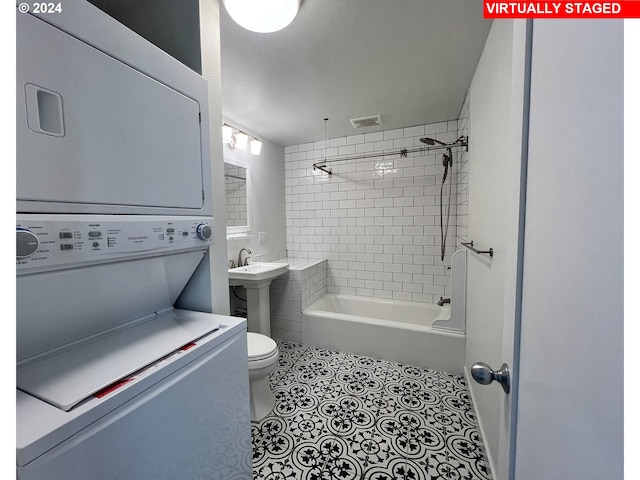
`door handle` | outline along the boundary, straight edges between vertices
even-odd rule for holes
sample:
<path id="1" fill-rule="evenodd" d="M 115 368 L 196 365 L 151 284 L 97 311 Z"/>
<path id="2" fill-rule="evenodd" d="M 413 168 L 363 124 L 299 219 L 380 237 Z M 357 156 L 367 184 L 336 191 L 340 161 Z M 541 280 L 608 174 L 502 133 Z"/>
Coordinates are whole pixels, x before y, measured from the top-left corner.
<path id="1" fill-rule="evenodd" d="M 510 374 L 509 369 L 506 363 L 503 363 L 500 369 L 494 372 L 488 364 L 481 362 L 476 362 L 471 367 L 471 374 L 474 380 L 480 384 L 485 385 L 491 384 L 493 381 L 497 381 L 502 387 L 505 393 L 509 395 L 510 387 Z"/>

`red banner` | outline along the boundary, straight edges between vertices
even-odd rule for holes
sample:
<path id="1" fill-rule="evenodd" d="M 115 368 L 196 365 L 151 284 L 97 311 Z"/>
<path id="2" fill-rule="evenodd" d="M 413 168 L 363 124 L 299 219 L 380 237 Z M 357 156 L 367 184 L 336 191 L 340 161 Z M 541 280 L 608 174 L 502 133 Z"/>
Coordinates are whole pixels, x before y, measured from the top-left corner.
<path id="1" fill-rule="evenodd" d="M 514 0 L 508 1 L 484 0 L 484 18 L 521 19 L 535 18 L 560 19 L 573 19 L 640 18 L 640 0 L 627 0 L 614 2 L 592 1 L 575 2 L 571 1 L 530 1 Z"/>

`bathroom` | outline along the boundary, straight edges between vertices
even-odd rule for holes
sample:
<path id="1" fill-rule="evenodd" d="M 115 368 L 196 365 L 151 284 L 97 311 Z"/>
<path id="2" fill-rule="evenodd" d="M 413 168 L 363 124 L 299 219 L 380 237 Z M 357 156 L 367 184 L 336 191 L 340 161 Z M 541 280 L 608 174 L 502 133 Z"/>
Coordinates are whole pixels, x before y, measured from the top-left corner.
<path id="1" fill-rule="evenodd" d="M 504 321 L 517 308 L 518 226 L 520 166 L 511 159 L 520 158 L 516 137 L 522 127 L 522 107 L 515 98 L 523 96 L 524 68 L 513 59 L 526 54 L 516 39 L 525 37 L 524 26 L 495 21 L 469 88 L 460 99 L 455 116 L 430 123 L 385 129 L 384 124 L 372 132 L 337 126 L 329 113 L 319 111 L 307 140 L 278 147 L 242 122 L 245 118 L 224 118 L 227 123 L 262 140 L 264 147 L 277 149 L 272 156 L 243 154 L 252 173 L 249 199 L 253 222 L 248 238 L 230 236 L 228 243 L 228 259 L 235 259 L 241 247 L 252 250 L 252 261 L 289 261 L 294 270 L 271 283 L 271 333 L 275 337 L 299 344 L 305 337 L 304 310 L 326 293 L 435 304 L 441 297 L 450 298 L 450 254 L 465 249 L 460 243 L 473 241 L 479 251 L 493 249 L 493 256 L 467 251 L 466 282 L 466 359 L 463 364 L 479 422 L 493 478 L 509 478 L 508 422 L 504 422 L 512 401 L 496 382 L 486 387 L 472 381 L 468 370 L 475 361 L 482 361 L 497 369 L 513 355 L 504 339 L 523 327 Z M 517 478 L 580 478 L 578 466 L 590 448 L 617 457 L 610 449 L 622 443 L 614 423 L 599 426 L 601 434 L 572 448 L 551 439 L 567 428 L 580 428 L 552 410 L 532 408 L 522 393 L 518 400 L 531 411 L 530 434 L 523 434 L 517 455 L 531 458 L 522 461 Z M 444 261 L 440 259 L 440 188 L 444 171 L 441 158 L 446 149 L 426 155 L 418 152 L 402 158 L 399 150 L 425 146 L 419 138 L 432 137 L 448 143 L 468 134 L 469 148 L 454 148 L 452 208 Z M 560 119 L 546 130 L 551 142 L 538 133 L 539 144 L 548 146 L 544 154 L 538 151 L 533 168 L 529 159 L 529 178 L 537 174 L 550 177 L 544 189 L 559 187 L 553 179 L 574 177 L 573 167 L 543 164 L 540 155 L 558 159 L 560 144 L 568 143 L 565 154 L 572 159 L 584 134 L 578 131 L 571 141 Z M 530 368 L 551 368 L 551 360 L 577 366 L 584 361 L 592 367 L 602 359 L 616 363 L 614 349 L 582 351 L 580 362 L 558 351 L 547 358 L 537 357 Z M 573 227 L 585 233 L 581 238 L 595 238 L 567 220 L 576 216 L 555 203 L 545 206 L 548 212 L 563 211 L 563 224 L 552 224 L 560 238 L 549 232 L 551 244 L 575 246 Z M 600 331 L 584 293 L 592 289 L 585 284 L 583 291 L 566 291 L 572 305 L 584 304 L 574 327 L 585 328 L 584 318 L 594 318 L 593 328 Z M 528 381 L 530 401 L 553 408 L 553 403 L 564 396 L 547 383 L 556 400 L 536 396 L 545 382 L 536 376 Z M 565 301 L 552 290 L 543 291 L 544 311 L 554 318 L 553 308 L 559 308 L 568 319 Z M 354 341 L 351 352 L 382 359 L 383 345 Z M 290 291 L 303 273 L 295 264 L 312 265 L 306 294 Z M 557 330 L 557 341 L 571 342 L 572 335 L 551 320 L 544 328 Z M 322 163 L 327 158 L 355 157 L 382 151 L 391 155 Z M 547 272 L 564 263 L 559 252 L 543 261 Z M 555 460 L 549 470 L 533 465 L 542 453 Z M 566 123 L 580 123 L 580 118 L 562 110 L 553 112 Z M 323 347 L 341 345 L 340 338 L 323 338 Z M 342 330 L 332 337 L 358 338 L 357 332 Z M 548 339 L 537 337 L 537 348 L 548 353 Z M 550 214 L 538 214 L 541 227 L 550 223 Z M 225 158 L 243 155 L 224 146 Z M 587 204 L 579 185 L 571 193 Z M 222 26 L 235 32 L 222 11 Z M 579 391 L 591 391 L 577 380 L 573 386 Z M 587 157 L 598 158 L 601 154 L 581 150 Z M 622 478 L 609 470 L 602 478 Z M 581 92 L 571 106 L 578 112 Z M 525 433 L 524 413 L 517 426 Z M 260 231 L 266 231 L 267 243 L 260 242 Z M 313 166 L 325 164 L 331 175 Z M 620 104 L 604 98 L 602 105 Z M 610 398 L 620 404 L 619 391 Z M 587 479 L 601 476 L 583 471 Z M 618 438 L 606 447 L 603 439 Z M 244 305 L 232 294 L 232 304 Z M 284 222 L 286 239 L 279 237 Z M 567 84 L 564 96 L 575 87 Z M 597 58 L 611 58 L 608 51 Z M 378 112 L 367 110 L 352 116 Z M 556 69 L 556 64 L 537 67 Z M 593 407 L 584 406 L 584 415 Z M 550 421 L 540 422 L 541 414 Z M 321 276 L 319 283 L 310 276 Z"/>
<path id="2" fill-rule="evenodd" d="M 369 390 L 346 395 L 376 405 L 375 413 L 348 432 L 326 425 L 320 437 L 272 435 L 283 442 L 305 439 L 315 463 L 295 464 L 302 450 L 292 441 L 287 451 L 268 458 L 262 420 L 252 423 L 255 478 L 622 478 L 622 377 L 609 378 L 607 390 L 593 386 L 591 379 L 622 367 L 622 24 L 620 22 L 495 21 L 480 27 L 482 42 L 469 46 L 474 65 L 451 102 L 454 113 L 420 122 L 389 117 L 373 100 L 342 118 L 330 111 L 315 111 L 302 102 L 303 96 L 340 97 L 329 89 L 301 91 L 300 104 L 287 107 L 306 112 L 305 135 L 276 134 L 275 112 L 229 103 L 231 85 L 245 93 L 245 100 L 255 95 L 241 79 L 226 77 L 225 65 L 246 61 L 228 53 L 252 36 L 233 23 L 223 4 L 209 0 L 183 2 L 179 8 L 161 1 L 151 17 L 142 8 L 111 12 L 138 32 L 200 73 L 209 83 L 214 217 L 210 288 L 214 313 L 251 316 L 249 310 L 261 302 L 264 320 L 265 291 L 250 301 L 249 288 L 229 284 L 228 269 L 257 262 L 288 263 L 288 271 L 273 279 L 266 293 L 269 336 L 277 341 L 280 357 L 270 381 L 277 403 L 267 415 L 272 429 L 304 431 L 303 422 L 288 424 L 286 407 L 301 408 L 301 419 L 314 420 L 323 416 L 304 409 L 304 402 L 331 405 L 328 389 L 321 396 L 295 395 L 290 387 L 302 374 L 319 375 L 321 366 L 337 381 L 340 375 L 354 372 L 370 372 Z M 385 333 L 376 340 L 357 341 L 367 334 L 355 329 L 338 333 L 327 327 L 327 338 L 305 338 L 305 311 L 327 294 L 433 306 L 460 323 L 438 335 L 457 343 L 447 349 L 453 360 L 436 368 L 429 356 L 434 348 L 407 348 L 411 339 L 392 341 Z M 348 451 L 348 442 L 354 435 L 362 435 L 354 444 L 363 452 L 367 430 L 380 419 L 386 388 L 407 381 L 434 385 L 441 398 L 436 408 L 453 411 L 450 402 L 465 407 L 451 414 L 466 433 L 443 436 L 434 454 L 422 443 L 414 456 L 410 426 L 404 425 L 407 443 L 401 444 L 403 434 L 390 432 L 385 441 L 396 442 L 385 458 Z M 511 369 L 511 388 L 508 394 L 496 380 L 488 386 L 473 381 L 470 367 L 480 361 L 497 371 L 504 362 Z M 246 179 L 246 222 L 235 222 L 225 191 L 231 179 Z M 261 142 L 260 155 L 223 142 L 222 124 Z M 301 11 L 277 42 L 295 42 L 296 22 L 324 9 L 307 0 L 301 2 Z M 356 129 L 347 120 L 364 115 L 381 115 L 380 125 Z M 366 1 L 348 9 L 346 21 L 354 21 L 367 11 Z M 329 468 L 348 458 L 353 472 Z M 322 78 L 325 66 L 310 63 L 312 72 Z M 185 28 L 163 29 L 163 17 Z M 408 100 L 422 108 L 429 94 Z M 451 265 L 454 251 L 465 261 L 458 267 Z M 575 375 L 565 376 L 554 371 L 561 364 Z M 415 360 L 393 357 L 410 351 Z M 386 353 L 386 343 L 396 343 L 395 352 Z M 420 57 L 415 44 L 404 47 Z M 448 64 L 443 55 L 434 70 Z M 408 328 L 410 338 L 422 328 Z M 596 414 L 608 404 L 607 415 Z M 420 2 L 411 2 L 411 9 L 420 8 Z"/>

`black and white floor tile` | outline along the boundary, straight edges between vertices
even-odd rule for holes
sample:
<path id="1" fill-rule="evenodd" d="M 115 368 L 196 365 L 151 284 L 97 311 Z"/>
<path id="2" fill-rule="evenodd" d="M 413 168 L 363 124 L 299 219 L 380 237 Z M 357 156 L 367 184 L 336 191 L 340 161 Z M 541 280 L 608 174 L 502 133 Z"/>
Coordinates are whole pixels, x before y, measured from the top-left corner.
<path id="1" fill-rule="evenodd" d="M 269 378 L 276 400 L 273 412 L 261 421 L 252 423 L 253 463 L 253 480 L 487 480 L 491 478 L 466 384 L 463 378 L 450 374 L 349 354 L 329 351 L 290 342 L 278 341 L 280 356 L 278 365 Z"/>

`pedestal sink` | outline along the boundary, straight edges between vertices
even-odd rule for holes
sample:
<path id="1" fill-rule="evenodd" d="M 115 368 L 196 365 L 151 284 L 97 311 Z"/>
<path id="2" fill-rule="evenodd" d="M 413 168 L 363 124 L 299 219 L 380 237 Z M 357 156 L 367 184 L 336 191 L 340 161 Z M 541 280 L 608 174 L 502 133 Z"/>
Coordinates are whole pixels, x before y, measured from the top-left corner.
<path id="1" fill-rule="evenodd" d="M 235 268 L 228 270 L 229 280 L 229 286 L 245 286 L 247 293 L 247 317 L 248 331 L 262 334 L 270 336 L 270 316 L 269 293 L 269 286 L 272 280 L 286 272 L 288 269 L 288 263 L 277 263 L 257 262 L 249 265 Z"/>

